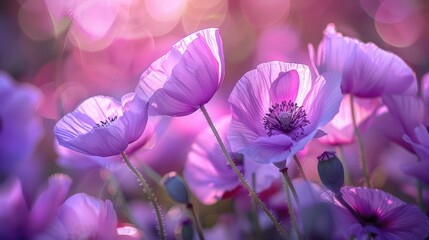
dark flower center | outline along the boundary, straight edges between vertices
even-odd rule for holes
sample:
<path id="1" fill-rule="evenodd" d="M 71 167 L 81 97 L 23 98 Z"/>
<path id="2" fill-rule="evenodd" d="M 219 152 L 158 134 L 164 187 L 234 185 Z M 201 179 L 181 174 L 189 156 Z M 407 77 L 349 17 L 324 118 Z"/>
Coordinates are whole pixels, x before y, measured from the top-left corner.
<path id="1" fill-rule="evenodd" d="M 290 136 L 294 140 L 300 136 L 304 134 L 304 127 L 310 123 L 306 117 L 307 115 L 305 111 L 302 107 L 291 101 L 283 101 L 280 103 L 276 103 L 270 107 L 263 120 L 264 127 L 267 131 L 267 135 L 270 136 L 282 134 L 286 134 Z"/>
<path id="2" fill-rule="evenodd" d="M 98 128 L 100 128 L 108 126 L 113 122 L 116 120 L 117 120 L 117 116 L 113 116 L 115 117 L 109 117 L 105 120 L 104 121 L 100 121 L 100 123 L 97 123 L 96 126 Z"/>

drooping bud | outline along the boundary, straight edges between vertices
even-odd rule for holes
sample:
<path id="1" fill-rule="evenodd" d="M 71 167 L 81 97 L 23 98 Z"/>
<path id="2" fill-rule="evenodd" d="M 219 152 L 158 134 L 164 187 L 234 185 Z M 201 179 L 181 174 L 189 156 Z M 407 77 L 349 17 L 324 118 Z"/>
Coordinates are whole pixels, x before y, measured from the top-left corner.
<path id="1" fill-rule="evenodd" d="M 340 194 L 340 190 L 344 183 L 344 171 L 343 166 L 340 160 L 336 155 L 334 151 L 326 151 L 317 157 L 318 161 L 318 170 L 319 176 L 324 186 L 336 194 Z"/>
<path id="2" fill-rule="evenodd" d="M 161 182 L 162 182 L 167 193 L 170 197 L 170 198 L 179 203 L 188 204 L 189 202 L 189 191 L 187 186 L 183 178 L 179 176 L 176 172 L 171 172 L 164 175 L 164 176 Z"/>
<path id="3" fill-rule="evenodd" d="M 193 240 L 194 238 L 194 233 L 193 222 L 188 218 L 186 218 L 179 223 L 175 231 L 176 237 L 177 239 L 182 240 Z"/>

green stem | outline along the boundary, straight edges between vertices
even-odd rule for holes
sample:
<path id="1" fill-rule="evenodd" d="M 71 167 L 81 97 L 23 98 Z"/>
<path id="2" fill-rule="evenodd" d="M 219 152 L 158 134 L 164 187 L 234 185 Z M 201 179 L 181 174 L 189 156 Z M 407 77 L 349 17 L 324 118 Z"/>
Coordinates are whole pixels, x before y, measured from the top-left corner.
<path id="1" fill-rule="evenodd" d="M 252 197 L 252 202 L 251 200 L 252 206 L 253 224 L 253 228 L 255 231 L 256 238 L 254 239 L 263 239 L 262 237 L 262 233 L 259 220 L 258 213 L 257 205 L 254 199 Z M 256 177 L 255 173 L 252 173 L 252 187 L 254 191 L 256 188 Z"/>
<path id="2" fill-rule="evenodd" d="M 132 165 L 125 153 L 126 152 L 121 152 L 121 155 L 123 159 L 127 165 L 135 175 L 143 186 L 143 189 L 147 196 L 149 201 L 151 202 L 155 211 L 157 218 L 159 229 L 159 233 L 161 240 L 165 240 L 165 234 L 160 211 L 156 198 L 146 181 L 136 168 Z"/>
<path id="3" fill-rule="evenodd" d="M 289 176 L 287 170 L 289 169 L 286 167 L 284 168 L 279 170 L 281 173 L 284 179 L 290 188 L 291 191 L 297 204 L 300 205 L 300 203 L 296 190 L 293 185 L 290 177 Z"/>
<path id="4" fill-rule="evenodd" d="M 194 223 L 196 227 L 197 233 L 199 237 L 200 240 L 204 240 L 205 239 L 203 234 L 201 225 L 198 217 L 197 216 L 195 209 L 191 203 L 188 203 L 187 205 L 187 209 L 191 212 L 191 216 L 192 216 Z"/>
<path id="5" fill-rule="evenodd" d="M 305 181 L 309 181 L 308 180 L 304 172 L 303 168 L 297 155 L 295 154 L 294 153 L 293 157 L 298 167 L 298 171 L 299 170 L 301 175 L 304 179 Z"/>
<path id="6" fill-rule="evenodd" d="M 236 174 L 243 185 L 249 193 L 252 198 L 259 206 L 265 213 L 273 223 L 279 233 L 283 239 L 288 239 L 285 231 L 270 211 L 256 194 L 250 187 L 244 178 L 242 174 L 237 168 L 235 164 L 231 158 L 222 140 L 211 119 L 204 105 L 201 105 L 200 108 L 209 125 L 215 136 L 217 141 L 220 146 L 222 151 L 235 174 Z"/>
<path id="7" fill-rule="evenodd" d="M 292 225 L 295 230 L 296 233 L 299 240 L 303 240 L 303 236 L 302 236 L 297 223 L 295 215 L 294 210 L 290 196 L 289 189 L 289 184 L 288 177 L 286 177 L 284 176 L 288 174 L 282 174 L 283 178 L 284 186 L 287 199 L 287 203 L 291 220 Z"/>
<path id="8" fill-rule="evenodd" d="M 366 161 L 365 157 L 364 148 L 362 137 L 358 128 L 356 119 L 354 103 L 354 99 L 353 95 L 350 95 L 351 112 L 353 125 L 355 134 L 358 141 L 360 156 L 362 168 L 363 178 L 364 176 L 365 185 L 370 188 L 371 187 L 369 174 L 368 174 Z"/>
<path id="9" fill-rule="evenodd" d="M 338 154 L 339 152 L 339 158 L 343 166 L 344 170 L 345 181 L 345 185 L 353 185 L 346 163 L 344 155 L 344 151 L 342 146 L 338 146 L 337 149 Z"/>

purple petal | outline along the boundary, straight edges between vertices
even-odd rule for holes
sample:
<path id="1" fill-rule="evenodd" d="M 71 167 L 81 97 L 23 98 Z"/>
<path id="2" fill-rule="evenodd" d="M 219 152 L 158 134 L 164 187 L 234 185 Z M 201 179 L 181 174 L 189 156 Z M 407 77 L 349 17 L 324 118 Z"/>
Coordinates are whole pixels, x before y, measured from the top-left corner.
<path id="1" fill-rule="evenodd" d="M 224 77 L 224 64 L 222 48 L 222 43 L 218 29 L 205 29 L 189 36 L 177 43 L 170 52 L 153 63 L 142 75 L 136 90 L 137 95 L 144 100 L 150 102 L 150 106 L 149 110 L 150 114 L 158 114 L 176 116 L 182 116 L 190 114 L 209 101 L 217 90 Z"/>
<path id="2" fill-rule="evenodd" d="M 39 196 L 34 204 L 29 217 L 29 221 L 31 232 L 35 233 L 41 230 L 46 227 L 55 216 L 57 212 L 57 208 L 61 205 L 65 198 L 67 194 L 72 181 L 70 177 L 66 175 L 62 174 L 58 174 L 50 177 L 48 182 L 48 186 Z"/>
<path id="3" fill-rule="evenodd" d="M 26 220 L 28 215 L 28 210 L 22 191 L 21 183 L 18 179 L 14 179 L 7 182 L 2 183 L 0 187 L 0 205 L 3 206 L 0 212 L 0 218 L 1 222 L 0 231 L 0 236 L 12 239 L 19 238 L 20 234 L 22 236 L 25 229 Z"/>
<path id="4" fill-rule="evenodd" d="M 132 140 L 128 131 L 128 126 L 134 126 L 128 114 L 124 115 L 123 110 L 119 102 L 110 97 L 101 96 L 97 96 L 88 99 L 81 104 L 76 110 L 63 117 L 54 127 L 54 132 L 60 145 L 85 154 L 105 157 L 119 154 L 126 149 L 127 146 Z M 101 123 L 103 120 L 107 124 Z M 114 119 L 113 121 L 108 119 Z"/>
<path id="5" fill-rule="evenodd" d="M 33 152 L 42 133 L 41 121 L 36 117 L 36 111 L 40 101 L 41 95 L 38 89 L 26 84 L 19 85 L 15 85 L 12 80 L 7 74 L 0 71 L 0 100 L 2 104 L 0 111 L 0 174 L 11 174 L 21 162 L 29 158 Z"/>
<path id="6" fill-rule="evenodd" d="M 298 64 L 293 64 L 275 61 L 267 63 L 261 64 L 255 69 L 246 73 L 237 83 L 232 92 L 229 98 L 233 117 L 230 132 L 228 136 L 233 151 L 237 151 L 254 141 L 260 136 L 268 136 L 263 126 L 263 119 L 274 101 L 282 96 L 289 97 L 296 96 L 294 101 L 301 105 L 311 86 L 311 79 L 310 72 L 307 66 Z M 297 93 L 293 93 L 286 89 L 277 89 L 270 85 L 274 84 L 279 87 L 286 88 L 286 82 L 295 82 L 295 85 Z M 298 73 L 300 83 L 296 83 L 296 77 L 295 73 Z M 276 98 L 270 100 L 270 95 Z"/>
<path id="7" fill-rule="evenodd" d="M 343 36 L 336 32 L 334 24 L 329 24 L 325 30 L 325 35 L 319 46 L 318 53 L 318 63 L 321 73 L 334 71 L 342 74 L 342 82 L 341 87 L 343 93 L 349 93 L 361 97 L 367 97 L 367 98 L 380 96 L 384 94 L 398 94 L 415 95 L 417 91 L 417 82 L 413 72 L 402 59 L 392 53 L 380 49 L 372 43 L 365 44 L 357 40 Z"/>
<path id="8" fill-rule="evenodd" d="M 425 183 L 429 184 L 429 176 L 428 172 L 429 166 L 429 159 L 426 159 L 412 163 L 409 163 L 401 166 L 401 168 L 404 172 L 406 174 L 410 176 L 412 176 L 420 180 L 425 182 Z"/>
<path id="9" fill-rule="evenodd" d="M 272 103 L 278 103 L 284 101 L 288 102 L 289 101 L 295 102 L 295 100 L 298 94 L 299 87 L 300 81 L 298 73 L 296 70 L 291 70 L 287 72 L 281 72 L 276 80 L 275 79 L 270 88 L 270 98 Z"/>
<path id="10" fill-rule="evenodd" d="M 416 240 L 423 239 L 428 236 L 429 230 L 429 218 L 414 205 L 407 204 L 398 207 L 393 210 L 388 212 L 383 215 L 379 222 L 379 224 L 383 226 L 381 232 L 381 238 L 390 239 L 405 239 Z"/>
<path id="11" fill-rule="evenodd" d="M 341 92 L 340 87 L 341 80 L 339 75 L 335 73 L 325 73 L 318 77 L 306 98 L 305 98 L 303 106 L 307 114 L 307 118 L 310 122 L 310 124 L 304 128 L 306 132 L 314 131 L 328 123 L 338 112 L 342 100 L 342 96 Z"/>
<path id="12" fill-rule="evenodd" d="M 226 191 L 232 190 L 239 186 L 238 179 L 229 166 L 225 157 L 220 150 L 217 142 L 210 128 L 206 128 L 202 133 L 198 135 L 197 139 L 191 147 L 191 150 L 188 155 L 184 170 L 184 177 L 192 191 L 203 204 L 214 204 L 220 200 Z M 230 122 L 230 118 L 226 117 L 216 122 L 216 126 L 221 136 L 225 136 L 227 124 Z"/>
<path id="13" fill-rule="evenodd" d="M 65 231 L 67 236 L 80 236 L 85 238 L 100 239 L 115 239 L 116 233 L 117 218 L 112 204 L 109 200 L 103 201 L 94 197 L 92 197 L 84 193 L 79 193 L 68 198 L 60 208 L 58 215 L 58 220 L 62 226 L 61 230 Z M 60 231 L 56 232 L 51 230 L 51 232 L 58 234 L 62 232 Z"/>
<path id="14" fill-rule="evenodd" d="M 391 115 L 398 120 L 401 125 L 403 131 L 401 135 L 406 134 L 412 139 L 416 141 L 416 137 L 414 133 L 414 129 L 424 122 L 426 111 L 425 107 L 423 103 L 419 98 L 410 96 L 401 96 L 387 95 L 383 97 L 383 101 L 388 108 Z"/>
<path id="15" fill-rule="evenodd" d="M 288 135 L 280 134 L 282 135 L 277 135 L 269 137 L 261 137 L 257 139 L 257 141 L 249 145 L 240 151 L 247 157 L 258 163 L 271 163 L 285 161 L 291 156 L 290 150 L 293 145 L 293 141 Z"/>

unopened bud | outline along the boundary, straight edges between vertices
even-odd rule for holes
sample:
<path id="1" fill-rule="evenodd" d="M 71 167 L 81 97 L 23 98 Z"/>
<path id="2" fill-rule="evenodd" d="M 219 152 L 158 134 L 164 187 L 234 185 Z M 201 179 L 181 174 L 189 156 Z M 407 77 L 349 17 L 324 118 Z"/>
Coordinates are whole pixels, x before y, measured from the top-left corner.
<path id="1" fill-rule="evenodd" d="M 180 240 L 193 240 L 194 238 L 194 230 L 192 221 L 190 219 L 186 218 L 187 219 L 182 220 L 177 227 L 175 232 L 176 234 L 176 238 Z"/>
<path id="2" fill-rule="evenodd" d="M 320 161 L 318 161 L 318 170 L 319 176 L 324 186 L 336 194 L 339 194 L 341 188 L 344 184 L 344 171 L 342 163 L 336 155 L 334 151 L 326 151 L 316 158 Z"/>
<path id="3" fill-rule="evenodd" d="M 170 198 L 179 203 L 188 204 L 189 202 L 189 191 L 187 186 L 183 178 L 179 176 L 176 172 L 171 172 L 163 176 L 163 178 L 161 182 L 164 186 L 167 193 L 170 197 Z"/>

